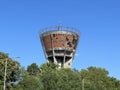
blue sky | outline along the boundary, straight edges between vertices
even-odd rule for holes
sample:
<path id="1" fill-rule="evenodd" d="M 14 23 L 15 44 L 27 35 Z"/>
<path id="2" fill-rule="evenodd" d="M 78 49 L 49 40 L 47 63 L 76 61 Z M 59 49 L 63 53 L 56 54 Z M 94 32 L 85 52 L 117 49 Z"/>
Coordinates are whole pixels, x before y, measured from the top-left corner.
<path id="1" fill-rule="evenodd" d="M 72 67 L 78 69 L 78 70 L 85 69 L 90 66 L 102 67 L 109 71 L 109 75 L 117 78 L 120 79 L 120 73 L 119 69 L 120 65 L 120 1 L 118 0 L 0 0 L 0 51 L 7 53 L 9 53 L 10 57 L 14 58 L 14 60 L 16 56 L 20 56 L 22 58 L 15 59 L 20 62 L 22 66 L 26 66 L 29 65 L 34 62 L 38 64 L 39 65 L 46 62 L 40 41 L 38 32 L 39 30 L 48 26 L 55 26 L 59 24 L 61 22 L 63 26 L 67 26 L 74 27 L 80 29 L 81 33 L 80 41 L 77 48 L 76 55 L 74 59 Z"/>

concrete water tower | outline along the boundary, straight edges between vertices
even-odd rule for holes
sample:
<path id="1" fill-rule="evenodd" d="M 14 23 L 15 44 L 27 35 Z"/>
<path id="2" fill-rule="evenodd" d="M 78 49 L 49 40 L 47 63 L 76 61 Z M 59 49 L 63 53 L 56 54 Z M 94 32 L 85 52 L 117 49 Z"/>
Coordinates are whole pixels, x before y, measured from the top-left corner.
<path id="1" fill-rule="evenodd" d="M 44 51 L 46 58 L 48 62 L 52 62 L 58 65 L 58 68 L 71 68 L 71 65 L 73 60 L 77 45 L 79 40 L 80 34 L 78 29 L 67 27 L 59 26 L 55 26 L 57 27 L 49 27 L 41 30 L 39 34 L 40 34 L 40 37 L 41 41 Z"/>

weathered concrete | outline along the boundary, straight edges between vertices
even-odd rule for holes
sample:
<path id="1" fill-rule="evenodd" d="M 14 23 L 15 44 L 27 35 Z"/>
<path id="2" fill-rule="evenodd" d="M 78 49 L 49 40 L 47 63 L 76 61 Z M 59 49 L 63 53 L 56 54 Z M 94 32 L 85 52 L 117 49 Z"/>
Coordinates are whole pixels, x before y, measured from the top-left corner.
<path id="1" fill-rule="evenodd" d="M 59 65 L 59 68 L 71 68 L 72 61 L 75 53 L 79 38 L 79 35 L 76 33 L 71 32 L 67 31 L 59 30 L 61 31 L 53 31 L 42 33 L 40 36 L 44 50 L 46 57 L 49 62 L 52 62 Z"/>

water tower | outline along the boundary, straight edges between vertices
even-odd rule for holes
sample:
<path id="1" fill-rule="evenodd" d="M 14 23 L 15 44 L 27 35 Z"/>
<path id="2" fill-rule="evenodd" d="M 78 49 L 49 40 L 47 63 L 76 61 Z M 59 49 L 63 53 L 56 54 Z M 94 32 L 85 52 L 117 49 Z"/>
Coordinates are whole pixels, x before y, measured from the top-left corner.
<path id="1" fill-rule="evenodd" d="M 52 62 L 58 65 L 58 68 L 71 68 L 71 65 L 73 60 L 77 45 L 78 45 L 79 37 L 80 37 L 79 30 L 74 28 L 69 27 L 57 26 L 55 27 L 48 27 L 41 30 L 39 34 L 40 34 L 40 37 L 41 41 L 44 51 L 46 58 L 48 62 Z"/>

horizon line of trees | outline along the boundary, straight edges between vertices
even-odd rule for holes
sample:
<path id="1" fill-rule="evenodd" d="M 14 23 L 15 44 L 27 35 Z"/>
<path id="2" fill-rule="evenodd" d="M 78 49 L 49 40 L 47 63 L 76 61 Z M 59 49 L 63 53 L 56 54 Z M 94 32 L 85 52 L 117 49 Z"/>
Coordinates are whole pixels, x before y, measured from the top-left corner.
<path id="1" fill-rule="evenodd" d="M 57 68 L 58 66 L 52 63 L 46 63 L 39 66 L 35 63 L 30 64 L 32 65 L 27 66 L 27 69 L 23 68 L 25 67 L 20 66 L 20 63 L 16 61 L 11 58 L 6 54 L 2 52 L 0 52 L 0 90 L 3 90 L 4 80 L 5 63 L 6 57 L 8 61 L 7 67 L 6 84 L 6 90 L 120 90 L 120 80 L 116 79 L 115 77 L 111 77 L 109 76 L 109 72 L 105 69 L 91 66 L 86 69 L 83 69 L 79 71 L 75 69 L 63 69 L 65 68 L 59 69 Z"/>

